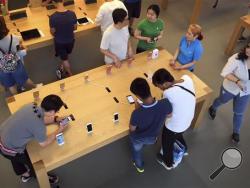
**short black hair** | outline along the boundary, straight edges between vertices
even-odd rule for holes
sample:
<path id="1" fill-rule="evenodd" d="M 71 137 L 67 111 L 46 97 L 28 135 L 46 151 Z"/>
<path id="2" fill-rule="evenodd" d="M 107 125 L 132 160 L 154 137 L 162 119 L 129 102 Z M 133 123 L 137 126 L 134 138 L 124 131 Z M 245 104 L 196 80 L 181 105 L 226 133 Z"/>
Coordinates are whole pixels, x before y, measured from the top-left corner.
<path id="1" fill-rule="evenodd" d="M 157 4 L 153 4 L 149 6 L 147 10 L 148 11 L 149 10 L 153 10 L 155 13 L 158 19 L 160 12 L 160 8 Z"/>
<path id="2" fill-rule="evenodd" d="M 130 86 L 130 91 L 137 96 L 138 96 L 142 99 L 145 99 L 151 96 L 151 93 L 149 85 L 145 79 L 143 78 L 137 78 L 133 80 Z"/>
<path id="3" fill-rule="evenodd" d="M 127 13 L 124 9 L 120 8 L 115 9 L 112 13 L 112 17 L 113 17 L 114 24 L 118 24 L 116 23 L 121 22 L 122 23 L 125 19 L 127 15 Z"/>
<path id="4" fill-rule="evenodd" d="M 56 95 L 51 94 L 51 95 L 46 96 L 42 101 L 41 106 L 46 112 L 53 110 L 56 112 L 58 112 L 60 109 L 64 104 L 64 103 L 60 97 Z"/>
<path id="5" fill-rule="evenodd" d="M 160 69 L 159 69 L 153 74 L 152 81 L 155 86 L 158 84 L 161 85 L 165 83 L 166 82 L 172 82 L 174 81 L 174 77 L 172 76 L 170 72 L 163 68 L 162 68 Z"/>
<path id="6" fill-rule="evenodd" d="M 8 35 L 9 31 L 9 29 L 7 27 L 3 16 L 0 16 L 0 40 L 1 40 Z"/>

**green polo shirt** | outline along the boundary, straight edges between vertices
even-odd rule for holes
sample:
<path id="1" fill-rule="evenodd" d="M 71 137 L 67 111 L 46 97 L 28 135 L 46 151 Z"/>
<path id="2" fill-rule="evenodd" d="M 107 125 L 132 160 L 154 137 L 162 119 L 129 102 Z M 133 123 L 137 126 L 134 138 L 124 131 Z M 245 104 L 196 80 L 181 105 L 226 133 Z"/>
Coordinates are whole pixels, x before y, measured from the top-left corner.
<path id="1" fill-rule="evenodd" d="M 159 19 L 158 18 L 156 22 L 151 22 L 146 19 L 142 19 L 144 20 L 140 21 L 137 27 L 137 29 L 141 31 L 141 36 L 145 37 L 149 37 L 152 38 L 157 37 L 164 28 L 164 24 L 163 20 Z M 147 43 L 147 41 L 141 40 L 139 40 L 137 47 L 146 50 L 151 50 L 155 48 L 156 48 L 156 42 L 151 43 Z"/>

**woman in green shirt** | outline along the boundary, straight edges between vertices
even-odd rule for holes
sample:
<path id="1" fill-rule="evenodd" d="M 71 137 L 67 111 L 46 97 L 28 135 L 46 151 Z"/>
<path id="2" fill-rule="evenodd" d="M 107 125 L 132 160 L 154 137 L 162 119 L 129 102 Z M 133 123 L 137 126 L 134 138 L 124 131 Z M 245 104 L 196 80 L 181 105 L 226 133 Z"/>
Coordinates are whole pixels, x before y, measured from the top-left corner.
<path id="1" fill-rule="evenodd" d="M 136 53 L 140 53 L 147 50 L 152 50 L 156 48 L 156 44 L 157 40 L 161 39 L 163 35 L 164 24 L 163 20 L 159 19 L 160 9 L 158 5 L 154 4 L 153 4 L 149 6 L 147 10 L 147 18 L 140 21 L 134 34 L 135 38 L 137 38 L 139 41 L 137 47 Z"/>

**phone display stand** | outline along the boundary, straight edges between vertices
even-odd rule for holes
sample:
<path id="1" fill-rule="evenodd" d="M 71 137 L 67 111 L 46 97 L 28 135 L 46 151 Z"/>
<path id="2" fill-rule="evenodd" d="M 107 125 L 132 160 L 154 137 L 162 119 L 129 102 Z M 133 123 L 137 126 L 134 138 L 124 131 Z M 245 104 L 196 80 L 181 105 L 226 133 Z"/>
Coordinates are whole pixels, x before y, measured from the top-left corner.
<path id="1" fill-rule="evenodd" d="M 89 75 L 87 73 L 84 77 L 84 79 L 85 83 L 89 83 Z"/>
<path id="2" fill-rule="evenodd" d="M 92 136 L 93 134 L 93 130 L 90 132 L 87 131 L 87 135 Z"/>
<path id="3" fill-rule="evenodd" d="M 60 84 L 60 89 L 63 93 L 65 90 L 65 83 L 64 82 Z"/>
<path id="4" fill-rule="evenodd" d="M 114 124 L 119 124 L 119 120 L 115 120 L 114 118 L 112 119 Z"/>
<path id="5" fill-rule="evenodd" d="M 39 91 L 34 91 L 33 94 L 34 102 L 39 102 L 40 98 L 39 97 L 40 93 L 39 95 Z"/>

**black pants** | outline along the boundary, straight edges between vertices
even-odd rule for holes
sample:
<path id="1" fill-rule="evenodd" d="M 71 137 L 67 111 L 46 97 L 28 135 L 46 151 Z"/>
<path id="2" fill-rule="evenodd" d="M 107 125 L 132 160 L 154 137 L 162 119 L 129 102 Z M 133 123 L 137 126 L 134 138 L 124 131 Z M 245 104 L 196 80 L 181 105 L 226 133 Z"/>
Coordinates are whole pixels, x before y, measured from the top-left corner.
<path id="1" fill-rule="evenodd" d="M 174 143 L 177 139 L 182 145 L 184 145 L 187 150 L 187 146 L 182 134 L 183 133 L 176 133 L 168 129 L 164 126 L 162 134 L 162 140 L 163 156 L 166 161 L 165 161 L 168 167 L 171 167 L 173 164 L 173 157 Z"/>
<path id="2" fill-rule="evenodd" d="M 17 155 L 13 157 L 13 156 L 6 155 L 4 154 L 0 151 L 0 152 L 3 156 L 11 161 L 13 168 L 16 174 L 17 175 L 21 175 L 28 171 L 27 170 L 26 165 L 30 171 L 31 176 L 34 176 L 35 178 L 35 173 L 30 159 L 26 150 L 25 149 L 24 153 L 20 154 L 17 154 Z"/>

